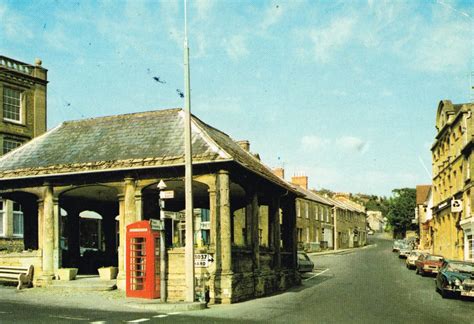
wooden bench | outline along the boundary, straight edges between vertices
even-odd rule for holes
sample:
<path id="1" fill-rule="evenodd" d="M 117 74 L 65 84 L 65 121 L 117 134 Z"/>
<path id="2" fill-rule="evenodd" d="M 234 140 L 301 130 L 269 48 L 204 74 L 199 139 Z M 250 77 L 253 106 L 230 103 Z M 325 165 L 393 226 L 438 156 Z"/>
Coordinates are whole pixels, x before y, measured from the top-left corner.
<path id="1" fill-rule="evenodd" d="M 33 265 L 27 266 L 8 266 L 0 265 L 0 280 L 18 281 L 17 289 L 21 289 L 24 287 L 32 287 L 33 271 Z"/>

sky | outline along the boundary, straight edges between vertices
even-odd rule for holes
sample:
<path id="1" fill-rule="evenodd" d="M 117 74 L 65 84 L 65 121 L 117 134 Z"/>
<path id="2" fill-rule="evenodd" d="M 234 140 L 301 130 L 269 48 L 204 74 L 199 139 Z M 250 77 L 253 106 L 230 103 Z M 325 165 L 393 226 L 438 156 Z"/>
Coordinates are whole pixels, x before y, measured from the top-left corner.
<path id="1" fill-rule="evenodd" d="M 435 116 L 440 99 L 462 104 L 470 101 L 470 77 L 473 70 L 474 1 L 425 0 L 421 1 L 288 1 L 238 1 L 188 0 L 188 30 L 191 77 L 191 110 L 198 118 L 228 134 L 235 140 L 250 140 L 252 152 L 259 154 L 263 162 L 270 167 L 284 167 L 287 181 L 294 175 L 308 175 L 310 188 L 390 196 L 392 189 L 431 183 L 431 147 L 435 134 Z M 184 106 L 184 101 L 175 90 L 184 88 L 183 60 L 184 10 L 183 1 L 102 1 L 0 0 L 0 54 L 32 64 L 39 57 L 48 71 L 48 128 L 53 128 L 63 121 Z"/>

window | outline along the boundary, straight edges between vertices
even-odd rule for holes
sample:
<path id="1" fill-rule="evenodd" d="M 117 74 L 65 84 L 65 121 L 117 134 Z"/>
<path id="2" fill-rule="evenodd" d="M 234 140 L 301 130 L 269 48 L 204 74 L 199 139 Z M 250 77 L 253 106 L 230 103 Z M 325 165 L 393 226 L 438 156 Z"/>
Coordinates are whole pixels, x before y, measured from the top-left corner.
<path id="1" fill-rule="evenodd" d="M 301 205 L 299 201 L 296 201 L 296 209 L 297 217 L 301 217 L 300 205 Z"/>
<path id="2" fill-rule="evenodd" d="M 3 221 L 4 219 L 4 201 L 2 200 L 0 200 L 0 235 L 4 235 Z"/>
<path id="3" fill-rule="evenodd" d="M 317 207 L 318 209 L 317 205 L 314 205 L 313 210 L 315 217 L 316 220 L 318 220 L 318 211 Z"/>
<path id="4" fill-rule="evenodd" d="M 15 202 L 13 204 L 13 235 L 16 236 L 23 237 L 24 230 L 23 215 L 22 209 L 20 204 L 19 204 Z"/>
<path id="5" fill-rule="evenodd" d="M 22 145 L 22 142 L 16 140 L 4 138 L 3 141 L 3 154 L 5 154 Z"/>
<path id="6" fill-rule="evenodd" d="M 3 93 L 3 118 L 7 120 L 21 122 L 21 99 L 22 95 L 21 91 L 9 88 L 4 88 Z"/>
<path id="7" fill-rule="evenodd" d="M 304 207 L 305 205 L 305 210 L 304 208 L 305 214 L 305 218 L 309 218 L 309 203 L 307 202 L 305 202 Z"/>
<path id="8" fill-rule="evenodd" d="M 467 236 L 467 241 L 468 255 L 468 259 L 470 260 L 474 260 L 474 241 L 473 236 L 472 234 Z"/>

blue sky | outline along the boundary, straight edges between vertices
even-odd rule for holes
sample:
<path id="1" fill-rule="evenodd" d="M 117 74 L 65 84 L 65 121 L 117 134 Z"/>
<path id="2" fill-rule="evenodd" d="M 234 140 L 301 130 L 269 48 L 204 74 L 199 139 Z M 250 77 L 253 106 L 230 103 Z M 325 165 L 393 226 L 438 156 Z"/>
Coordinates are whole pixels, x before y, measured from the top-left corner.
<path id="1" fill-rule="evenodd" d="M 390 195 L 392 189 L 431 182 L 423 163 L 431 173 L 430 147 L 435 135 L 434 121 L 439 100 L 450 99 L 455 103 L 468 102 L 472 67 L 474 5 L 472 1 L 238 1 L 189 0 L 188 10 L 191 66 L 192 112 L 204 121 L 225 132 L 236 140 L 247 139 L 251 142 L 251 151 L 259 153 L 264 163 L 272 167 L 284 167 L 287 179 L 296 174 L 307 174 L 311 188 Z M 31 63 L 38 56 L 49 71 L 48 106 L 48 128 L 67 120 L 184 106 L 183 99 L 178 96 L 176 89 L 183 89 L 183 1 L 8 1 L 0 0 L 0 54 Z M 156 76 L 167 83 L 161 84 L 152 79 Z"/>

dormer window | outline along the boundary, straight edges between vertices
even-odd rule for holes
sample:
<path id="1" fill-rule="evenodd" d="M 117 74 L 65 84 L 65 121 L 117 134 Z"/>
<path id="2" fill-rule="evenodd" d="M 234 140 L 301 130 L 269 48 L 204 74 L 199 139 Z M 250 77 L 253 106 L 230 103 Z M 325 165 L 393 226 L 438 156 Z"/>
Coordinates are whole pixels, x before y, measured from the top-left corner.
<path id="1" fill-rule="evenodd" d="M 6 87 L 3 90 L 3 119 L 7 121 L 11 121 L 21 123 L 22 121 L 21 117 L 22 113 L 22 91 Z"/>

